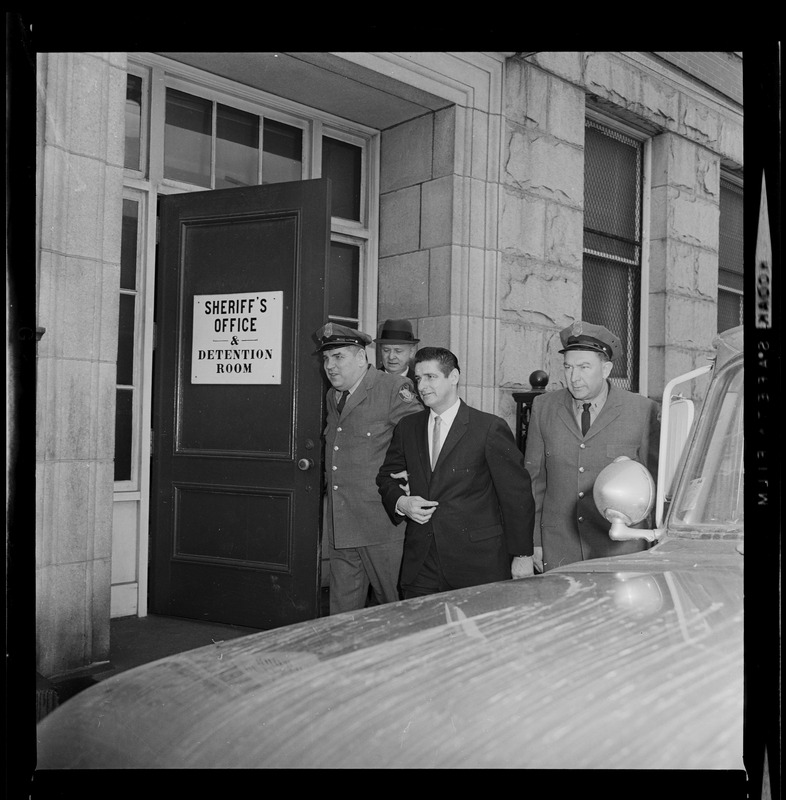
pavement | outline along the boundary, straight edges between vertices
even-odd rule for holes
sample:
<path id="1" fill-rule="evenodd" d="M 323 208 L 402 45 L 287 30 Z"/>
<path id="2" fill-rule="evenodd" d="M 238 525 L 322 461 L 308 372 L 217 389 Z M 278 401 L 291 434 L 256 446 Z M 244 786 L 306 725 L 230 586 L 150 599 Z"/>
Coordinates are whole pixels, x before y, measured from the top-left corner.
<path id="1" fill-rule="evenodd" d="M 59 678 L 48 679 L 36 675 L 36 720 L 40 721 L 44 716 L 79 692 L 99 682 L 131 668 L 175 654 L 214 643 L 256 633 L 259 629 L 253 628 L 150 614 L 144 617 L 131 616 L 112 619 L 110 623 L 110 648 L 109 661 Z M 327 589 L 323 588 L 322 615 L 329 614 Z"/>

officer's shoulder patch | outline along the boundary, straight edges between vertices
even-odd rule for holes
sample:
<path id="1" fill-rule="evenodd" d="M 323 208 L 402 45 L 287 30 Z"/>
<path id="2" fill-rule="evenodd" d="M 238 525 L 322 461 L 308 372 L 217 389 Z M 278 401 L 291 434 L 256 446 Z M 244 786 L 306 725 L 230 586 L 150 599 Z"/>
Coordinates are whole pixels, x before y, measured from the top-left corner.
<path id="1" fill-rule="evenodd" d="M 412 390 L 408 384 L 405 384 L 400 387 L 398 394 L 403 401 L 407 403 L 411 402 L 415 399 L 414 394 Z"/>

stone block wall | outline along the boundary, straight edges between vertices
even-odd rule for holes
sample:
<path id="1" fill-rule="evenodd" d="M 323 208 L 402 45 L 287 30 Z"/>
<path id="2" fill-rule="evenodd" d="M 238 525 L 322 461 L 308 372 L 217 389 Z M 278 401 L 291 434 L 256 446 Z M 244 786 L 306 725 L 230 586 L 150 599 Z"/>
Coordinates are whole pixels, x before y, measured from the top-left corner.
<path id="1" fill-rule="evenodd" d="M 580 315 L 583 223 L 583 184 L 584 92 L 569 81 L 516 60 L 508 61 L 506 77 L 504 147 L 500 236 L 501 261 L 499 287 L 499 385 L 503 393 L 500 411 L 509 421 L 516 419 L 512 392 L 529 389 L 529 375 L 536 370 L 545 369 L 551 377 L 550 389 L 556 387 L 561 376 L 558 331 Z"/>
<path id="2" fill-rule="evenodd" d="M 650 394 L 658 397 L 669 379 L 707 363 L 717 325 L 717 287 L 718 263 L 720 158 L 704 148 L 674 134 L 666 133 L 653 138 L 652 149 L 650 240 L 650 305 L 648 318 L 649 330 Z"/>
<path id="3" fill-rule="evenodd" d="M 378 315 L 380 322 L 387 318 L 409 318 L 422 345 L 451 347 L 451 294 L 453 265 L 460 256 L 460 242 L 454 240 L 456 226 L 455 139 L 456 108 L 423 116 L 383 132 L 381 146 L 380 207 L 380 240 L 378 286 Z"/>
<path id="4" fill-rule="evenodd" d="M 589 107 L 635 127 L 651 140 L 650 178 L 646 186 L 645 209 L 649 209 L 646 267 L 650 293 L 642 311 L 649 339 L 645 365 L 648 395 L 658 399 L 667 380 L 705 363 L 716 329 L 719 179 L 721 166 L 739 170 L 742 166 L 742 112 L 734 97 L 726 100 L 668 67 L 661 58 L 642 53 L 547 52 L 509 59 L 506 66 L 500 238 L 499 319 L 499 383 L 504 416 L 511 417 L 514 405 L 504 394 L 529 389 L 529 374 L 536 369 L 546 369 L 553 390 L 561 380 L 558 330 L 582 316 L 583 150 L 585 116 Z"/>
<path id="5" fill-rule="evenodd" d="M 655 52 L 656 56 L 716 88 L 741 105 L 743 101 L 742 70 L 742 53 L 728 52 L 705 52 L 680 51 L 676 52 Z"/>
<path id="6" fill-rule="evenodd" d="M 409 318 L 423 346 L 444 346 L 456 353 L 462 370 L 461 395 L 471 404 L 491 410 L 497 405 L 496 350 L 496 285 L 497 265 L 499 113 L 490 113 L 489 109 L 456 105 L 382 131 L 381 146 L 380 241 L 378 284 L 378 318 Z"/>
<path id="7" fill-rule="evenodd" d="M 37 323 L 46 329 L 38 346 L 36 431 L 36 624 L 38 673 L 48 677 L 108 659 L 114 445 L 114 421 L 124 142 L 106 132 L 124 130 L 125 54 L 52 53 L 39 56 L 39 81 L 46 83 L 39 95 L 46 103 L 38 109 L 37 212 L 41 239 L 37 267 Z"/>

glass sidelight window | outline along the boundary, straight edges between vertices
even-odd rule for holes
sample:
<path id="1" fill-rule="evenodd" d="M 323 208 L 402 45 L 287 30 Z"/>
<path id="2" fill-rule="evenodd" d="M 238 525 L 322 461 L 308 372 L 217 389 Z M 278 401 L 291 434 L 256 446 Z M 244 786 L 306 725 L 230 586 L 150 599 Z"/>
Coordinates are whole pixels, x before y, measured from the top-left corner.
<path id="1" fill-rule="evenodd" d="M 361 220 L 361 187 L 362 149 L 355 145 L 327 136 L 322 137 L 322 174 L 332 180 L 333 216 L 359 221 Z"/>
<path id="2" fill-rule="evenodd" d="M 143 79 L 140 75 L 128 74 L 127 79 L 125 114 L 125 149 L 124 166 L 129 169 L 138 171 L 140 167 L 142 132 L 142 113 Z"/>
<path id="3" fill-rule="evenodd" d="M 360 274 L 361 247 L 349 241 L 332 241 L 330 247 L 328 281 L 328 304 L 330 319 L 356 328 L 360 322 L 358 317 Z"/>
<path id="4" fill-rule="evenodd" d="M 114 480 L 118 482 L 128 482 L 134 480 L 134 424 L 137 395 L 137 362 L 139 277 L 140 201 L 124 197 L 121 240 L 120 292 L 119 303 L 116 394 L 115 445 Z"/>

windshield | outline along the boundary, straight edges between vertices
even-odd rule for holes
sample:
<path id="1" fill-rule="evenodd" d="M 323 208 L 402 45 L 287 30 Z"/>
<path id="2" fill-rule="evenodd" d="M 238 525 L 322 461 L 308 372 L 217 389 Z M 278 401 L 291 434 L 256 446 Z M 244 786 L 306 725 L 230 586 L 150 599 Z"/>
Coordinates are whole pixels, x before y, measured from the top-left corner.
<path id="1" fill-rule="evenodd" d="M 743 485 L 744 481 L 743 462 L 743 362 L 740 358 L 733 362 L 712 386 L 703 411 L 700 424 L 679 485 L 675 494 L 669 528 L 677 531 L 688 528 L 697 532 L 712 531 L 743 533 Z"/>

